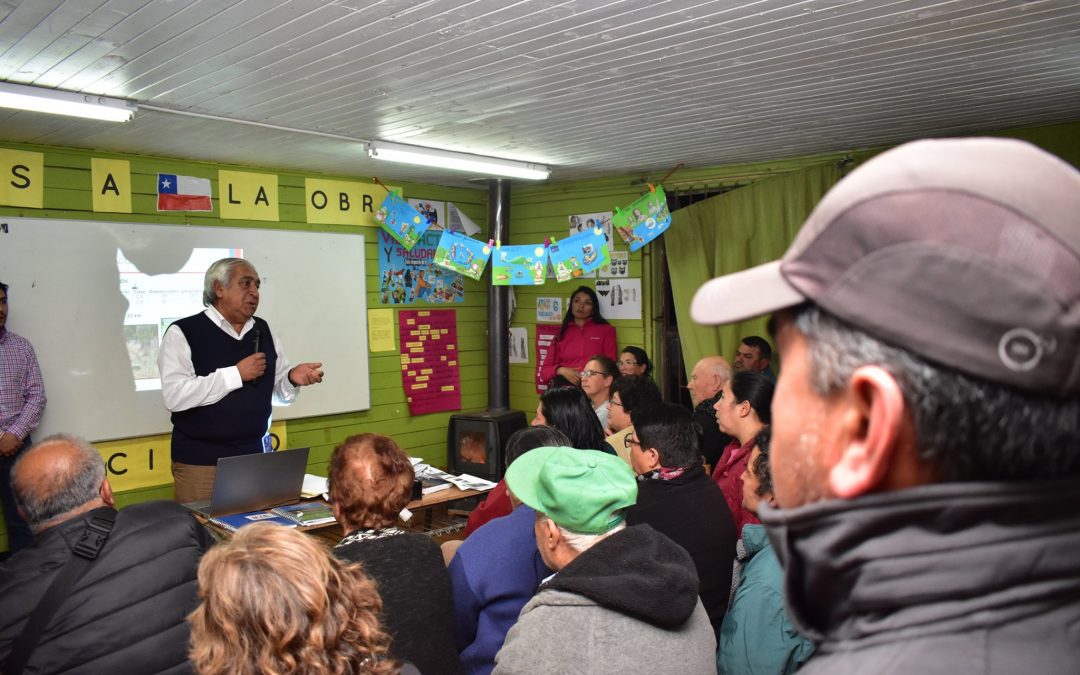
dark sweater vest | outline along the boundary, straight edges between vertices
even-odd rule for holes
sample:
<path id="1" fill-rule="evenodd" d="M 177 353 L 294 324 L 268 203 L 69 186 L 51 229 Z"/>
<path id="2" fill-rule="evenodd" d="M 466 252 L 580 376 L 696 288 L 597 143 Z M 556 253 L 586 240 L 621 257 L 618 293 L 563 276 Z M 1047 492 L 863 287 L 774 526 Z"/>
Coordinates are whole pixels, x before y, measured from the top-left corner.
<path id="1" fill-rule="evenodd" d="M 215 465 L 220 457 L 250 454 L 262 451 L 262 439 L 269 426 L 277 356 L 268 324 L 255 316 L 255 327 L 240 340 L 230 337 L 205 314 L 201 313 L 174 322 L 183 333 L 190 347 L 195 375 L 206 376 L 220 368 L 232 366 L 254 352 L 254 331 L 259 330 L 259 350 L 266 354 L 266 371 L 254 382 L 248 382 L 216 403 L 172 413 L 172 461 L 197 465 Z"/>

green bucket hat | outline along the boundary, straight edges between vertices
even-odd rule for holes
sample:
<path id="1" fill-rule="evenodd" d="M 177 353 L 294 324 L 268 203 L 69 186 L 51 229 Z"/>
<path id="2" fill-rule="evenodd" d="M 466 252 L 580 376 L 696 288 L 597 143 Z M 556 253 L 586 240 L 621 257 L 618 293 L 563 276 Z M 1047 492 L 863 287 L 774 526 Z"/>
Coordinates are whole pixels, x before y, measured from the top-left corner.
<path id="1" fill-rule="evenodd" d="M 505 474 L 508 489 L 522 502 L 545 515 L 557 524 L 573 532 L 585 534 L 600 534 L 608 531 L 623 521 L 624 509 L 635 504 L 637 499 L 637 482 L 630 467 L 620 457 L 593 450 L 582 450 L 564 447 L 542 447 L 531 450 L 514 461 Z"/>

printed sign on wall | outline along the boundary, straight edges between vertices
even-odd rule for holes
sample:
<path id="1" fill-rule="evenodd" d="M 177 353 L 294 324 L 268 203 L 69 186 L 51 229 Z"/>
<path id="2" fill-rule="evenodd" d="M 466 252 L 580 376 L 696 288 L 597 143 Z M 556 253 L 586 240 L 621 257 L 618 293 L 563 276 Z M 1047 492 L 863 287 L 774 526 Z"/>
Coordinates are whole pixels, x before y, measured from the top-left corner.
<path id="1" fill-rule="evenodd" d="M 399 340 L 401 347 L 401 363 L 403 384 L 411 415 L 461 409 L 460 374 L 458 364 L 456 325 L 456 312 L 452 310 L 400 310 L 399 314 Z"/>

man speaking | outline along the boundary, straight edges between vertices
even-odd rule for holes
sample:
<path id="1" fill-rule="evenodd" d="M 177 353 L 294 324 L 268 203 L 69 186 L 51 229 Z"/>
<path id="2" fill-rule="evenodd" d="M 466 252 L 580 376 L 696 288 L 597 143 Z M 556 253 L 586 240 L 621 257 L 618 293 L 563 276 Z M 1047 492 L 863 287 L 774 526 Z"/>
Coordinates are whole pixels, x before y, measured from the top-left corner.
<path id="1" fill-rule="evenodd" d="M 213 263 L 205 274 L 203 301 L 206 311 L 174 322 L 164 334 L 159 359 L 164 404 L 172 414 L 172 466 L 176 501 L 183 503 L 211 498 L 218 458 L 267 451 L 272 398 L 282 405 L 294 401 L 299 387 L 322 382 L 321 363 L 302 363 L 291 368 L 280 344 L 265 320 L 254 316 L 259 304 L 260 280 L 253 265 L 241 258 L 224 258 Z"/>

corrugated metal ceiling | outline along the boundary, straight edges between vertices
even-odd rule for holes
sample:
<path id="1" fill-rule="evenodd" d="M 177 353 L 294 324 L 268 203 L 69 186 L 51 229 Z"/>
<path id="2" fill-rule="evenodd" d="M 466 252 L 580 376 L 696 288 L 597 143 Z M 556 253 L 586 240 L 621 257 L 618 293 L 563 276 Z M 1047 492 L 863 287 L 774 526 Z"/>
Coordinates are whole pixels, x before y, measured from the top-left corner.
<path id="1" fill-rule="evenodd" d="M 384 0 L 376 3 L 357 0 L 30 0 L 0 2 L 0 80 L 134 99 L 147 106 L 365 139 L 382 139 L 551 164 L 556 180 L 664 170 L 680 162 L 692 167 L 757 161 L 896 143 L 907 139 L 1080 119 L 1080 2 L 1062 0 L 990 2 L 983 0 L 916 2 L 625 0 L 561 2 L 556 0 Z M 117 125 L 26 113 L 0 111 L 0 137 L 9 140 L 361 176 L 379 175 L 438 184 L 461 184 L 460 173 L 368 161 L 358 144 L 284 131 L 183 116 L 142 108 L 133 122 Z"/>

